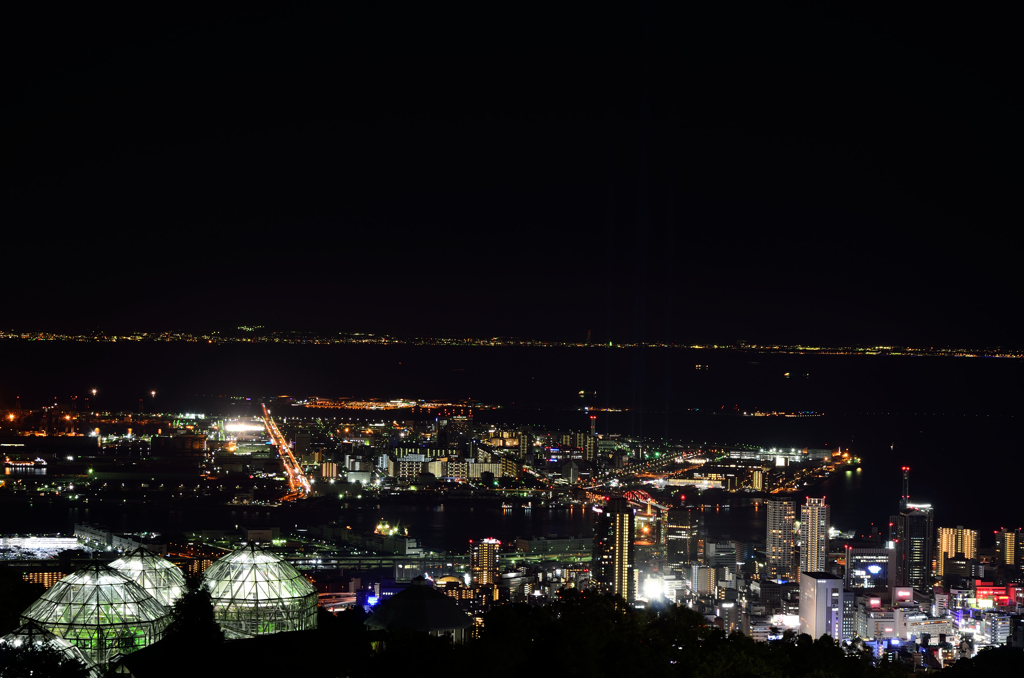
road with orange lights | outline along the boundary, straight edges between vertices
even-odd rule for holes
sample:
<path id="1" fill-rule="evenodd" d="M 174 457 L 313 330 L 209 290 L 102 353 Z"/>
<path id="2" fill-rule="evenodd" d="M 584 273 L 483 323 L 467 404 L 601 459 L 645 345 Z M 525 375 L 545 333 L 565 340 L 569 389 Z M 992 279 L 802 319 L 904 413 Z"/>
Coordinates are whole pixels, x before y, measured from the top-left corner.
<path id="1" fill-rule="evenodd" d="M 289 493 L 281 498 L 285 501 L 292 501 L 303 498 L 308 497 L 311 491 L 310 484 L 301 467 L 295 459 L 290 448 L 270 416 L 264 404 L 263 407 L 263 419 L 269 435 L 277 448 L 285 469 L 288 475 Z"/>

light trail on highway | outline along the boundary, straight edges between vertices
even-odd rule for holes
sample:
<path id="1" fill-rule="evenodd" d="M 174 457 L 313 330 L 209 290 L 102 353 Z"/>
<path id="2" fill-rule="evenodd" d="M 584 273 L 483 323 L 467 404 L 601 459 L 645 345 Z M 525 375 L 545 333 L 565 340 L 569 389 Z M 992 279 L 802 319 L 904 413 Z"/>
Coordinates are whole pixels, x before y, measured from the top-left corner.
<path id="1" fill-rule="evenodd" d="M 290 448 L 270 416 L 265 404 L 262 406 L 264 422 L 267 431 L 276 447 L 288 475 L 289 493 L 282 498 L 285 502 L 308 497 L 311 491 L 310 483 L 299 464 L 295 459 Z"/>

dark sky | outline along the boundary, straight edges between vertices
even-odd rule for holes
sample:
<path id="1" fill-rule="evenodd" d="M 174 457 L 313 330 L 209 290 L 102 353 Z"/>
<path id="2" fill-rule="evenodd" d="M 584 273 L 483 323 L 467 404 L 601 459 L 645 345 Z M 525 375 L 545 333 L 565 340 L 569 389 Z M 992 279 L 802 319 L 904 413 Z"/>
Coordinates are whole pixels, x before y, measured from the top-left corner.
<path id="1" fill-rule="evenodd" d="M 1020 305 L 1017 137 L 1009 102 L 1015 88 L 1006 19 L 994 15 L 886 14 L 848 8 L 786 15 L 727 8 L 712 14 L 629 2 L 612 9 L 515 4 L 452 10 L 374 2 L 374 8 L 320 13 L 298 10 L 213 14 L 68 15 L 27 17 L 6 26 L 3 131 L 4 290 L 0 329 L 203 329 L 247 324 L 408 334 L 497 335 L 634 340 L 1020 345 L 1014 326 Z"/>

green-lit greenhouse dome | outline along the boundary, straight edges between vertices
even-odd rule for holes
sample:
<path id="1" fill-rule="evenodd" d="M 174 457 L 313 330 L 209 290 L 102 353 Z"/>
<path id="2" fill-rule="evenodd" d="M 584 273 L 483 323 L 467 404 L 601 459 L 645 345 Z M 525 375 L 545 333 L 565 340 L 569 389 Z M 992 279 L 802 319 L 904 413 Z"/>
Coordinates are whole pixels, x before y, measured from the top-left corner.
<path id="1" fill-rule="evenodd" d="M 211 594 L 215 617 L 228 638 L 241 638 L 290 631 L 314 629 L 316 625 L 317 594 L 315 589 L 298 570 L 278 556 L 263 550 L 257 544 L 248 544 L 216 561 L 204 573 L 204 582 Z"/>
<path id="2" fill-rule="evenodd" d="M 132 579 L 161 603 L 169 608 L 180 598 L 186 587 L 184 576 L 179 568 L 166 559 L 144 547 L 140 547 L 110 563 L 110 567 Z"/>
<path id="3" fill-rule="evenodd" d="M 169 610 L 141 587 L 123 574 L 101 563 L 93 563 L 58 581 L 22 614 L 22 623 L 32 622 L 76 646 L 90 659 L 102 666 L 117 654 L 126 654 L 145 647 L 159 640 L 170 621 Z"/>
<path id="4" fill-rule="evenodd" d="M 17 648 L 24 646 L 29 646 L 57 652 L 66 658 L 76 661 L 86 668 L 90 678 L 99 678 L 102 674 L 94 662 L 90 659 L 78 648 L 67 641 L 47 631 L 34 622 L 29 622 L 22 625 L 0 639 L 0 643 Z"/>

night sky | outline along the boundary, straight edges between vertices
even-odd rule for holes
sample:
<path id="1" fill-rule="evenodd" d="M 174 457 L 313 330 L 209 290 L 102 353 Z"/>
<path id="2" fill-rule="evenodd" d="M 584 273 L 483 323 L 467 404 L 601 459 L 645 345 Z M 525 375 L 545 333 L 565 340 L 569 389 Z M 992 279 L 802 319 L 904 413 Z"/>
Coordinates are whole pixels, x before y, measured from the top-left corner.
<path id="1" fill-rule="evenodd" d="M 884 14 L 853 7 L 787 15 L 724 7 L 717 14 L 629 2 L 614 8 L 513 4 L 452 7 L 371 3 L 374 7 L 318 13 L 298 9 L 221 14 L 50 15 L 5 22 L 2 188 L 4 276 L 0 330 L 206 330 L 246 323 L 283 328 L 453 335 L 594 339 L 1017 346 L 1020 305 L 1017 125 L 1010 126 L 1014 83 L 1007 18 L 993 15 Z"/>

